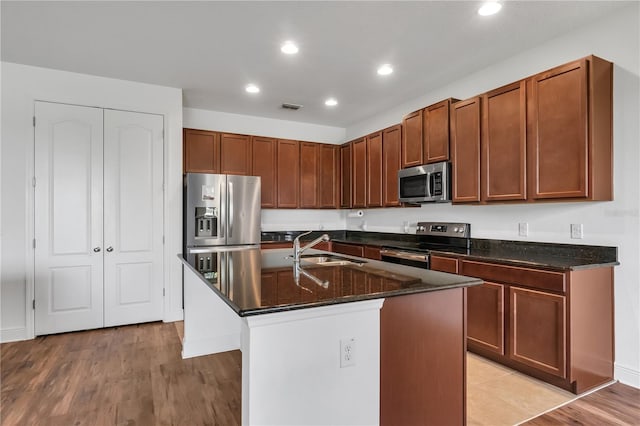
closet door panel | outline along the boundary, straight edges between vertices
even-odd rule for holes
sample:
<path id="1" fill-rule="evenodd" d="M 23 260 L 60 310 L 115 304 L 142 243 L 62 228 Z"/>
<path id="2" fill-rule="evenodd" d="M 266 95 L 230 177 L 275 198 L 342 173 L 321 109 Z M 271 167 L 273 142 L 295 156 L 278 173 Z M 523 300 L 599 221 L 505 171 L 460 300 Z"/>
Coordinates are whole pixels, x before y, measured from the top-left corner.
<path id="1" fill-rule="evenodd" d="M 35 334 L 39 335 L 103 327 L 103 271 L 102 252 L 103 170 L 102 159 L 103 137 L 103 118 L 102 109 L 44 102 L 35 102 L 35 157 L 34 222 L 35 247 L 34 251 L 35 315 Z"/>
<path id="2" fill-rule="evenodd" d="M 163 208 L 163 117 L 158 115 L 109 110 L 105 110 L 105 147 L 104 152 L 105 174 L 105 251 L 104 255 L 105 269 L 104 293 L 105 297 L 105 326 L 110 326 L 158 320 L 162 319 L 163 264 L 162 260 Z"/>

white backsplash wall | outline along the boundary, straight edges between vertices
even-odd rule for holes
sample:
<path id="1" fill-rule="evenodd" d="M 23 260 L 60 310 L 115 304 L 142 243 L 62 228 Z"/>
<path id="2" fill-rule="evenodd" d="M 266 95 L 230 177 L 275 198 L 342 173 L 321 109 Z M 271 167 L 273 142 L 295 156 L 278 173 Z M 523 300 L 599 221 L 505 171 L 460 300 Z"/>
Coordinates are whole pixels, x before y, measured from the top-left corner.
<path id="1" fill-rule="evenodd" d="M 415 221 L 457 221 L 471 223 L 471 237 L 497 239 L 616 246 L 621 265 L 615 268 L 615 351 L 616 357 L 615 378 L 640 388 L 640 169 L 639 128 L 640 106 L 640 7 L 636 2 L 590 24 L 544 44 L 470 75 L 465 78 L 386 113 L 347 128 L 347 138 L 352 139 L 400 121 L 403 114 L 450 96 L 464 99 L 575 59 L 594 54 L 614 63 L 614 202 L 543 203 L 510 205 L 504 204 L 482 206 L 441 204 L 427 204 L 419 208 L 377 209 L 365 210 L 363 218 L 347 218 L 347 229 L 362 229 L 363 224 L 368 231 L 403 232 L 405 222 L 411 223 L 410 232 L 415 232 Z M 570 227 L 572 223 L 584 225 L 584 239 L 570 239 Z M 529 237 L 518 237 L 518 222 L 528 222 Z"/>
<path id="2" fill-rule="evenodd" d="M 262 209 L 262 225 L 261 227 L 263 232 L 281 231 L 331 230 L 341 230 L 346 229 L 346 218 L 347 210 L 335 210 L 289 209 Z"/>

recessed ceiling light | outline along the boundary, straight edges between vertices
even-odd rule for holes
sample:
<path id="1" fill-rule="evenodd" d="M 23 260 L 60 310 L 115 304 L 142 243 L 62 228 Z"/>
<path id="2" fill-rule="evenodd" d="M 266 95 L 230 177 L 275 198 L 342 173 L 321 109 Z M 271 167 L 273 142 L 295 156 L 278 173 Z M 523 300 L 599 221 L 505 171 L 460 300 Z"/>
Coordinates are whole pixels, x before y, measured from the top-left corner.
<path id="1" fill-rule="evenodd" d="M 388 75 L 392 73 L 393 71 L 393 69 L 390 64 L 382 64 L 377 70 L 377 74 L 380 75 Z"/>
<path id="2" fill-rule="evenodd" d="M 482 16 L 489 16 L 495 14 L 501 10 L 502 6 L 499 2 L 495 1 L 486 1 L 478 10 L 478 14 Z"/>
<path id="3" fill-rule="evenodd" d="M 298 53 L 299 49 L 298 46 L 291 41 L 286 41 L 281 47 L 281 52 L 287 54 L 294 54 Z"/>
<path id="4" fill-rule="evenodd" d="M 339 103 L 338 102 L 335 98 L 330 98 L 326 100 L 325 103 L 326 106 L 335 106 Z"/>
<path id="5" fill-rule="evenodd" d="M 245 90 L 249 93 L 258 93 L 260 92 L 260 88 L 257 85 L 253 84 L 248 84 L 245 88 Z"/>

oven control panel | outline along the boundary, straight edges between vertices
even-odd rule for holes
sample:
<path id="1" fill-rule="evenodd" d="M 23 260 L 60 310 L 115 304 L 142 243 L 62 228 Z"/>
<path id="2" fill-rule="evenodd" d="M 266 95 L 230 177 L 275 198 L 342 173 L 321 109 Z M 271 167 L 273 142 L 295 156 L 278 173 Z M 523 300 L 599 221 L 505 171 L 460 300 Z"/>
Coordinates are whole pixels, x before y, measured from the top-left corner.
<path id="1" fill-rule="evenodd" d="M 449 237 L 470 238 L 470 224 L 466 223 L 452 223 L 430 222 L 418 222 L 416 228 L 416 234 L 421 235 L 442 236 Z"/>

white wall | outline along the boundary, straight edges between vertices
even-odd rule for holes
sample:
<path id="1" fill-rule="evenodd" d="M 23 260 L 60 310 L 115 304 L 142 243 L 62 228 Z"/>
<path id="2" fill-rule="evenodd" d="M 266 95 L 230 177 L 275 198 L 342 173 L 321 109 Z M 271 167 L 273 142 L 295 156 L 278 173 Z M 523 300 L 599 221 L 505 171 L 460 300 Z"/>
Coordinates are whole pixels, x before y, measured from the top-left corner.
<path id="1" fill-rule="evenodd" d="M 41 100 L 73 104 L 163 114 L 165 124 L 165 272 L 164 277 L 166 290 L 164 319 L 168 321 L 182 319 L 182 281 L 180 262 L 175 255 L 182 251 L 182 89 L 164 87 L 2 62 L 1 67 L 2 96 L 1 221 L 0 226 L 2 238 L 1 244 L 0 309 L 0 341 L 25 339 L 33 336 L 33 312 L 30 306 L 33 295 L 33 252 L 30 245 L 33 234 L 33 206 L 31 180 L 33 173 L 33 152 L 34 130 L 32 123 L 35 100 Z"/>
<path id="2" fill-rule="evenodd" d="M 441 89 L 427 94 L 384 114 L 347 128 L 347 138 L 352 139 L 398 122 L 404 114 L 451 96 L 464 99 L 566 62 L 592 54 L 614 62 L 614 202 L 558 203 L 527 205 L 461 206 L 428 204 L 419 208 L 366 210 L 363 219 L 347 219 L 348 229 L 361 229 L 363 224 L 367 230 L 386 232 L 404 232 L 403 223 L 407 221 L 414 226 L 417 220 L 471 222 L 472 237 L 485 238 L 618 246 L 621 265 L 615 268 L 615 292 L 616 378 L 640 388 L 640 266 L 640 152 L 639 148 L 640 96 L 640 60 L 639 7 L 636 3 L 590 25 L 473 74 Z M 584 223 L 584 240 L 572 240 L 569 233 L 571 223 Z M 526 238 L 518 237 L 518 222 L 529 222 L 530 235 Z"/>
<path id="3" fill-rule="evenodd" d="M 269 137 L 335 144 L 342 143 L 345 139 L 345 129 L 343 128 L 261 117 L 189 108 L 183 108 L 183 120 L 185 128 L 191 128 Z"/>

